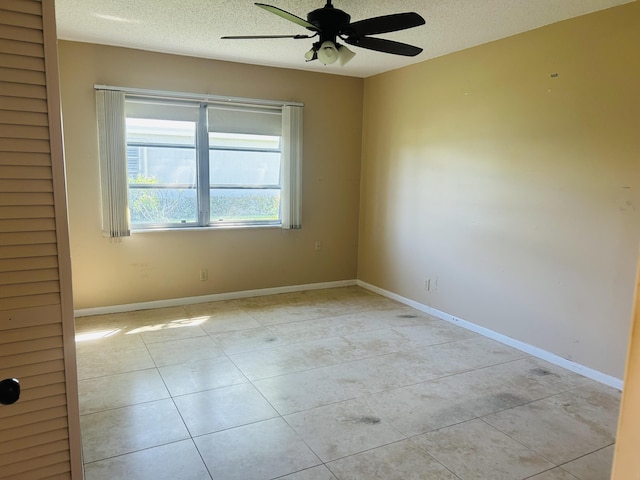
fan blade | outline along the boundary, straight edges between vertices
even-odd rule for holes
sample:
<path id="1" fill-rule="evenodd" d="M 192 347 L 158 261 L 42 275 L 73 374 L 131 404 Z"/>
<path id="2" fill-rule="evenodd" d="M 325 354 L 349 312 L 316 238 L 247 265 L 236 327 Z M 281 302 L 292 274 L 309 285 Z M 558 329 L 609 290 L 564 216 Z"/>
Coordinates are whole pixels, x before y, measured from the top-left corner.
<path id="1" fill-rule="evenodd" d="M 220 39 L 278 39 L 283 38 L 304 39 L 311 38 L 314 36 L 306 35 L 258 35 L 254 36 L 224 36 Z"/>
<path id="2" fill-rule="evenodd" d="M 255 3 L 255 5 L 266 10 L 283 18 L 306 28 L 316 31 L 319 29 L 316 26 L 297 16 L 283 10 L 277 7 L 265 4 L 259 3 Z"/>
<path id="3" fill-rule="evenodd" d="M 348 37 L 343 40 L 348 44 L 367 49 L 393 54 L 407 56 L 415 56 L 421 53 L 424 49 L 407 44 L 384 39 L 369 37 Z"/>
<path id="4" fill-rule="evenodd" d="M 347 27 L 347 31 L 341 32 L 350 35 L 362 36 L 385 33 L 397 31 L 415 27 L 425 24 L 425 20 L 418 14 L 413 12 L 402 13 L 376 17 L 363 20 L 352 23 Z"/>

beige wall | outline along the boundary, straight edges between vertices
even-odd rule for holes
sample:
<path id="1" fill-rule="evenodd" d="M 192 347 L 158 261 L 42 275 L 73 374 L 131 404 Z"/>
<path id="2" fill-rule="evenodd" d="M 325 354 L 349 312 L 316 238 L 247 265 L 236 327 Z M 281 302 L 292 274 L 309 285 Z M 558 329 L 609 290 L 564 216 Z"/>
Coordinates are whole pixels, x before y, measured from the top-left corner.
<path id="1" fill-rule="evenodd" d="M 74 288 L 75 309 L 106 306 L 272 287 L 351 279 L 356 278 L 363 79 L 247 65 L 146 52 L 135 50 L 62 41 L 59 46 Z M 98 156 L 94 92 L 95 84 L 304 102 L 303 230 L 287 232 L 276 228 L 162 232 L 135 234 L 118 244 L 101 237 Z M 201 267 L 209 269 L 209 280 L 203 282 L 198 279 Z M 322 241 L 322 250 L 314 251 L 315 240 Z"/>
<path id="2" fill-rule="evenodd" d="M 621 379 L 623 375 L 640 232 L 640 56 L 640 2 L 635 2 L 366 79 L 365 88 L 358 278 L 370 283 Z M 431 279 L 431 291 L 424 289 L 425 279 Z"/>

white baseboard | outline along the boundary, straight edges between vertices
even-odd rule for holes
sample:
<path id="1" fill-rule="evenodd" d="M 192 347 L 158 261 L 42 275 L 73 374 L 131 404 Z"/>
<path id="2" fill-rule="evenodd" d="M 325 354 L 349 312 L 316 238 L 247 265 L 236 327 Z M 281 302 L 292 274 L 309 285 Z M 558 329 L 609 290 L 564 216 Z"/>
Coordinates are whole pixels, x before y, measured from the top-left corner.
<path id="1" fill-rule="evenodd" d="M 133 311 L 187 305 L 199 303 L 245 298 L 303 291 L 355 286 L 357 284 L 356 280 L 344 280 L 338 281 L 269 288 L 225 293 L 191 297 L 162 300 L 120 305 L 80 309 L 74 311 L 75 317 L 80 317 Z"/>
<path id="2" fill-rule="evenodd" d="M 359 280 L 356 281 L 357 285 L 371 291 L 392 299 L 428 314 L 459 326 L 524 352 L 553 364 L 574 372 L 601 383 L 622 391 L 623 380 L 571 361 L 550 352 L 483 327 L 407 298 Z"/>

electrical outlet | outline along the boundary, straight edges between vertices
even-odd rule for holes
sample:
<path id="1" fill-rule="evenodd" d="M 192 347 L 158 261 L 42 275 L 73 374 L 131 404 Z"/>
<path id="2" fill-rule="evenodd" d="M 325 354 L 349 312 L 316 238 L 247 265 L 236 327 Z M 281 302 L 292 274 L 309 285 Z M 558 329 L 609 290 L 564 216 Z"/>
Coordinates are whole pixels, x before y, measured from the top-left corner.
<path id="1" fill-rule="evenodd" d="M 201 269 L 200 270 L 200 281 L 207 281 L 208 279 L 208 270 L 205 268 Z"/>
<path id="2" fill-rule="evenodd" d="M 316 251 L 320 251 L 322 247 L 322 242 L 318 240 L 316 240 L 314 246 L 314 250 Z"/>

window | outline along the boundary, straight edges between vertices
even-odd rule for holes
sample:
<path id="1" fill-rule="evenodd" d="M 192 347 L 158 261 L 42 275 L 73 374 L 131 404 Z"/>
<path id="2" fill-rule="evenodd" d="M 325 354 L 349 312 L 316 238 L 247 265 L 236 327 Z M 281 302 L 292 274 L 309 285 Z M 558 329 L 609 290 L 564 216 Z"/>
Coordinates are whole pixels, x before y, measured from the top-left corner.
<path id="1" fill-rule="evenodd" d="M 197 173 L 195 133 L 196 123 L 192 122 L 150 119 L 126 118 L 127 158 L 128 200 L 131 223 L 134 228 L 149 226 L 198 225 Z"/>
<path id="2" fill-rule="evenodd" d="M 270 225 L 285 228 L 300 228 L 301 107 L 238 99 L 197 101 L 103 90 L 97 90 L 103 196 L 103 229 L 106 236 L 127 236 L 131 225 L 134 230 L 167 228 Z M 122 148 L 117 144 L 121 141 L 120 130 L 126 139 Z M 117 228 L 107 225 L 116 222 L 126 224 Z"/>
<path id="3" fill-rule="evenodd" d="M 212 222 L 253 222 L 280 223 L 280 188 L 281 136 L 271 135 L 239 134 L 229 134 L 209 132 L 210 216 Z"/>

